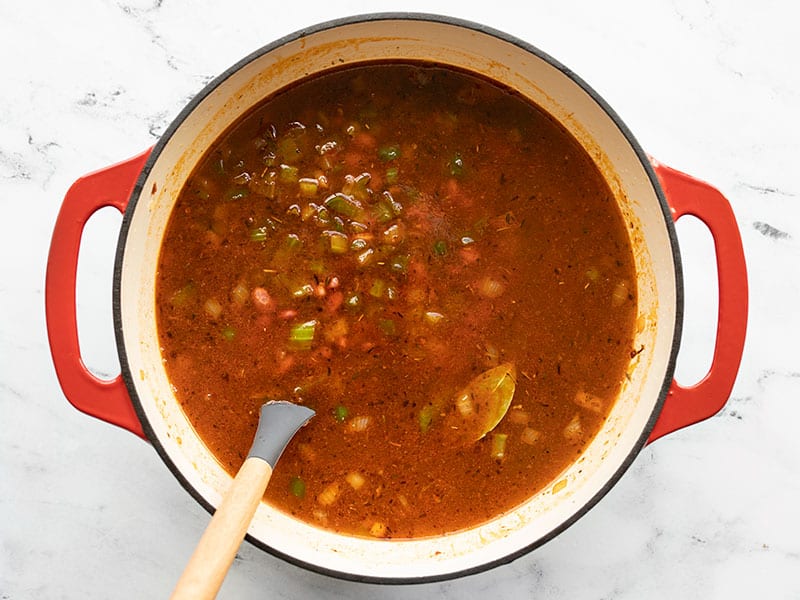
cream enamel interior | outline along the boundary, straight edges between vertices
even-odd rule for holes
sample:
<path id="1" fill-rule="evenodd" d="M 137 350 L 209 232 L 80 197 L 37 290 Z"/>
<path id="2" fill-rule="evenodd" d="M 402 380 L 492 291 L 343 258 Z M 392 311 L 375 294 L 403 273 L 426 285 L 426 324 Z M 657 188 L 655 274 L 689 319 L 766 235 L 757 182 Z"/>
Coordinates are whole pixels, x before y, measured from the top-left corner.
<path id="1" fill-rule="evenodd" d="M 644 346 L 604 428 L 581 458 L 548 487 L 516 510 L 480 527 L 438 538 L 409 541 L 377 541 L 340 536 L 304 524 L 262 504 L 249 532 L 259 541 L 295 559 L 349 576 L 396 579 L 444 576 L 502 560 L 559 529 L 599 493 L 635 449 L 656 407 L 672 349 L 676 294 L 672 250 L 664 217 L 650 180 L 625 135 L 597 102 L 559 69 L 524 48 L 484 32 L 436 21 L 388 19 L 344 24 L 286 42 L 241 67 L 210 92 L 176 128 L 153 165 L 130 220 L 123 256 L 120 303 L 126 356 L 142 410 L 170 461 L 209 504 L 216 506 L 230 480 L 193 431 L 175 399 L 162 365 L 157 334 L 153 292 L 160 241 L 177 193 L 209 144 L 245 111 L 276 90 L 306 75 L 344 64 L 368 60 L 401 58 L 422 59 L 451 64 L 490 76 L 514 87 L 560 120 L 589 151 L 608 178 L 631 228 L 639 276 L 639 328 L 636 347 Z"/>

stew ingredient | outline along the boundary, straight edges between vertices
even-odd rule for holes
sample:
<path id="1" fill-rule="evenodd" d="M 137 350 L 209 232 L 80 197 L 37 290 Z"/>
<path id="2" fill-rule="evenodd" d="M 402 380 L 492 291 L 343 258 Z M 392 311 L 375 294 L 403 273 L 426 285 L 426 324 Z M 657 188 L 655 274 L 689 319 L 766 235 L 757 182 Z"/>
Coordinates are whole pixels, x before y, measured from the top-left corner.
<path id="1" fill-rule="evenodd" d="M 554 119 L 517 95 L 474 75 L 426 63 L 380 63 L 345 68 L 301 82 L 269 98 L 238 122 L 211 147 L 180 193 L 168 226 L 160 257 L 156 300 L 163 357 L 178 400 L 203 441 L 232 474 L 241 466 L 251 442 L 260 405 L 267 399 L 286 399 L 315 408 L 318 416 L 295 436 L 276 468 L 265 499 L 283 511 L 320 526 L 355 535 L 390 538 L 431 536 L 472 526 L 514 508 L 549 483 L 577 457 L 607 417 L 629 364 L 637 305 L 633 256 L 625 225 L 610 189 L 586 152 Z"/>

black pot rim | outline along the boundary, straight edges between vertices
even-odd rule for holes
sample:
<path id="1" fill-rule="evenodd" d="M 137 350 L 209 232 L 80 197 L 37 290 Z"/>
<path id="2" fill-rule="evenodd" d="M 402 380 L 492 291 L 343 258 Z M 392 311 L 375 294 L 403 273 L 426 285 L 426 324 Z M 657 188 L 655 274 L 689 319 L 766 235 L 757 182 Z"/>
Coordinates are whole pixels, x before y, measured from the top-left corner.
<path id="1" fill-rule="evenodd" d="M 659 201 L 671 248 L 676 279 L 676 312 L 672 346 L 659 396 L 649 419 L 632 449 L 599 491 L 568 519 L 547 534 L 528 545 L 499 559 L 467 569 L 434 575 L 413 577 L 382 577 L 343 572 L 306 562 L 284 553 L 249 535 L 245 538 L 255 546 L 289 563 L 320 574 L 356 582 L 384 584 L 417 584 L 449 580 L 483 572 L 511 562 L 545 544 L 580 519 L 604 497 L 628 469 L 644 446 L 660 414 L 672 380 L 681 337 L 684 305 L 682 268 L 676 232 L 666 198 L 648 157 L 626 125 L 606 101 L 575 73 L 549 55 L 521 39 L 484 25 L 450 16 L 411 12 L 381 12 L 355 15 L 327 21 L 295 31 L 256 50 L 227 69 L 209 83 L 180 111 L 153 148 L 132 191 L 123 219 L 115 258 L 112 305 L 116 340 L 122 376 L 146 436 L 174 476 L 192 497 L 212 515 L 215 508 L 200 495 L 170 458 L 151 425 L 141 403 L 127 357 L 122 327 L 121 306 L 121 280 L 126 244 L 131 221 L 147 178 L 166 145 L 182 123 L 206 97 L 236 72 L 268 52 L 306 36 L 330 29 L 361 23 L 391 20 L 400 21 L 425 21 L 456 26 L 494 37 L 523 49 L 548 63 L 573 81 L 603 109 L 623 135 L 637 156 L 647 175 Z"/>

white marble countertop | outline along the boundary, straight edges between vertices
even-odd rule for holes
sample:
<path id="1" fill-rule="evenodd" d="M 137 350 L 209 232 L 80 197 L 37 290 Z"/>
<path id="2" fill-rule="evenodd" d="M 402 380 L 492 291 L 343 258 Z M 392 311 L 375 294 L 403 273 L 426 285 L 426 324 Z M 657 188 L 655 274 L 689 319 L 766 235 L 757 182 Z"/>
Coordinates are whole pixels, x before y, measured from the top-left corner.
<path id="1" fill-rule="evenodd" d="M 745 355 L 731 399 L 720 415 L 647 446 L 615 488 L 581 520 L 551 542 L 508 565 L 450 582 L 398 587 L 351 583 L 304 571 L 245 543 L 221 591 L 223 598 L 690 598 L 800 598 L 800 369 L 798 300 L 800 288 L 800 187 L 797 176 L 800 153 L 800 89 L 798 11 L 793 2 L 736 3 L 719 1 L 587 2 L 476 3 L 445 1 L 303 2 L 282 11 L 279 3 L 239 0 L 221 3 L 180 0 L 90 0 L 79 2 L 0 2 L 0 205 L 3 226 L 0 247 L 0 599 L 167 597 L 209 515 L 184 491 L 148 444 L 125 432 L 75 411 L 62 395 L 50 359 L 44 319 L 44 273 L 51 233 L 65 191 L 77 177 L 150 147 L 180 109 L 211 78 L 253 50 L 281 36 L 323 20 L 370 11 L 407 10 L 447 14 L 487 24 L 528 41 L 572 68 L 610 103 L 652 156 L 716 185 L 730 200 L 740 225 L 749 269 L 751 310 Z M 92 219 L 85 234 L 78 293 L 81 341 L 86 362 L 104 377 L 117 373 L 109 288 L 120 216 L 107 208 Z M 678 379 L 687 384 L 702 375 L 710 361 L 716 308 L 709 237 L 702 226 L 689 222 L 678 226 L 687 279 L 686 331 L 679 359 Z"/>

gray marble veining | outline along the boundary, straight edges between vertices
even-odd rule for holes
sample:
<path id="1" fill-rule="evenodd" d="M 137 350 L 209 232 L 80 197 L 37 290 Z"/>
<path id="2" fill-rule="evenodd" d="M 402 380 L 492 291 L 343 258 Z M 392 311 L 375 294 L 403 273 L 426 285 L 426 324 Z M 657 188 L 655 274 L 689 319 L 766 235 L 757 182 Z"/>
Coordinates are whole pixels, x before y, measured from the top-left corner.
<path id="1" fill-rule="evenodd" d="M 402 4 L 404 10 L 449 14 L 494 26 L 538 46 L 574 70 L 610 103 L 653 157 L 716 185 L 730 200 L 740 226 L 749 268 L 750 320 L 742 369 L 727 407 L 712 419 L 668 436 L 645 448 L 617 486 L 579 522 L 544 546 L 506 566 L 454 581 L 404 587 L 352 584 L 305 571 L 244 544 L 220 593 L 222 598 L 599 598 L 621 600 L 648 598 L 800 598 L 800 357 L 796 341 L 800 335 L 800 212 L 797 161 L 800 156 L 800 82 L 797 8 L 790 2 L 735 3 L 718 1 L 475 3 L 415 0 Z M 397 10 L 399 5 L 379 0 L 371 4 L 307 2 L 282 11 L 277 4 L 240 0 L 218 3 L 183 0 L 60 2 L 0 3 L 0 55 L 4 64 L 0 96 L 0 257 L 0 599 L 167 597 L 209 516 L 176 482 L 152 449 L 136 437 L 77 412 L 64 398 L 52 369 L 44 320 L 44 272 L 53 224 L 65 191 L 77 177 L 140 152 L 154 143 L 183 105 L 213 77 L 253 50 L 281 36 L 323 20 L 360 12 Z M 119 216 L 101 219 L 81 261 L 81 344 L 90 367 L 105 377 L 118 372 L 110 314 L 110 277 Z M 684 262 L 705 266 L 687 270 L 687 332 L 679 356 L 678 379 L 695 380 L 708 364 L 714 329 L 704 326 L 716 312 L 707 239 L 693 228 L 678 228 Z"/>

